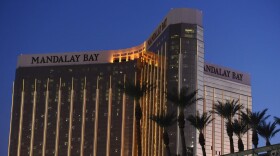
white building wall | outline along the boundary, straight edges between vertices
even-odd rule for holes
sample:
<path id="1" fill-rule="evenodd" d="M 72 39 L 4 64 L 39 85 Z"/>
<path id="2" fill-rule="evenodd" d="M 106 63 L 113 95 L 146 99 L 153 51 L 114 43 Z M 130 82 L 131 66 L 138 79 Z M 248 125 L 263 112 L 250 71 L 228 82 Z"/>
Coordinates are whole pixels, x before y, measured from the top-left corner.
<path id="1" fill-rule="evenodd" d="M 242 104 L 246 108 L 252 109 L 252 105 L 251 86 L 216 77 L 204 74 L 204 108 L 205 108 L 204 112 L 208 112 L 213 110 L 213 105 L 219 101 L 225 102 L 226 100 L 230 100 L 234 99 L 239 100 L 240 104 Z M 230 146 L 229 139 L 227 135 L 226 128 L 224 122 L 224 120 L 215 114 L 212 114 L 215 119 L 213 122 L 208 125 L 205 131 L 206 145 L 206 151 L 207 155 L 211 155 L 213 156 L 225 154 L 230 153 Z M 251 137 L 251 132 L 248 134 L 242 137 L 243 142 L 245 150 L 252 148 Z M 235 151 L 238 151 L 237 141 L 239 140 L 234 135 L 234 145 Z M 196 155 L 200 155 L 199 151 Z M 239 116 L 234 117 L 239 119 Z M 196 150 L 202 150 L 200 148 Z"/>
<path id="2" fill-rule="evenodd" d="M 197 66 L 197 91 L 198 91 L 197 95 L 199 95 L 196 97 L 203 97 L 204 93 L 204 72 L 204 44 L 203 37 L 204 39 L 203 28 L 199 26 L 197 28 Z M 199 144 L 199 133 L 197 130 L 196 135 L 196 139 L 194 151 L 196 154 L 197 155 L 203 155 L 202 152 L 201 147 Z M 196 112 L 204 112 L 204 102 L 201 100 L 197 102 L 196 107 Z"/>

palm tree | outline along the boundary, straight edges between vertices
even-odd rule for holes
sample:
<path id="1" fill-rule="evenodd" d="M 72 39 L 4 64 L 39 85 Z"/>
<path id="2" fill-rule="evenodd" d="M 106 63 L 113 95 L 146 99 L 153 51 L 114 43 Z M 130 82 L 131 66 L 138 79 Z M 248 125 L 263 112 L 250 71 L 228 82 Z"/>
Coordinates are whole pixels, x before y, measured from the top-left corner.
<path id="1" fill-rule="evenodd" d="M 168 133 L 167 128 L 173 125 L 176 121 L 176 117 L 175 113 L 171 113 L 169 114 L 153 115 L 150 116 L 150 119 L 156 122 L 159 126 L 163 128 L 163 140 L 166 148 L 167 156 L 171 156 L 171 152 L 169 146 L 169 137 Z"/>
<path id="2" fill-rule="evenodd" d="M 179 93 L 173 92 L 171 92 L 167 93 L 167 99 L 171 102 L 178 107 L 179 111 L 178 121 L 178 125 L 180 130 L 181 139 L 182 149 L 182 156 L 186 156 L 186 146 L 184 133 L 185 121 L 184 111 L 185 109 L 186 108 L 197 101 L 203 99 L 201 98 L 196 98 L 197 91 L 195 91 L 188 93 L 188 88 L 184 87 L 182 88 L 181 88 Z"/>
<path id="3" fill-rule="evenodd" d="M 135 110 L 136 132 L 137 141 L 138 151 L 138 156 L 142 156 L 141 136 L 141 128 L 140 123 L 142 116 L 142 109 L 140 105 L 140 100 L 149 90 L 150 92 L 153 87 L 153 85 L 149 85 L 144 83 L 141 85 L 140 81 L 136 81 L 136 84 L 134 84 L 128 81 L 126 81 L 125 85 L 119 85 L 119 88 L 127 95 L 133 98 L 136 102 Z"/>
<path id="4" fill-rule="evenodd" d="M 233 126 L 233 131 L 238 138 L 238 147 L 239 151 L 244 151 L 244 145 L 242 140 L 242 136 L 246 133 L 248 132 L 249 128 L 249 127 L 246 122 L 242 119 L 239 121 L 236 119 L 235 119 L 232 126 Z"/>
<path id="5" fill-rule="evenodd" d="M 218 103 L 214 105 L 214 110 L 213 112 L 217 114 L 219 116 L 225 119 L 227 124 L 226 128 L 228 136 L 229 136 L 230 144 L 230 152 L 233 153 L 234 153 L 233 133 L 233 125 L 232 127 L 233 118 L 242 108 L 243 110 L 243 108 L 242 104 L 238 104 L 238 100 L 235 101 L 234 98 L 232 101 L 228 100 L 227 99 L 225 103 L 218 101 Z"/>
<path id="6" fill-rule="evenodd" d="M 253 112 L 248 109 L 247 108 L 246 112 L 242 112 L 242 119 L 249 125 L 252 130 L 252 142 L 254 146 L 254 148 L 257 148 L 258 146 L 258 142 L 259 138 L 258 137 L 257 128 L 260 124 L 262 122 L 266 120 L 270 115 L 265 116 L 266 113 L 268 109 L 264 109 L 263 111 L 255 112 Z"/>
<path id="7" fill-rule="evenodd" d="M 262 122 L 261 122 L 257 129 L 259 135 L 265 139 L 266 141 L 266 146 L 267 146 L 271 145 L 270 140 L 273 137 L 280 131 L 280 129 L 276 129 L 276 124 L 278 123 L 274 122 L 271 125 L 270 121 L 269 123 L 267 123 L 264 121 Z"/>
<path id="8" fill-rule="evenodd" d="M 200 117 L 199 114 L 195 116 L 193 115 L 188 116 L 187 119 L 193 127 L 194 126 L 199 132 L 199 142 L 202 148 L 203 156 L 206 156 L 205 145 L 205 138 L 203 132 L 203 131 L 208 124 L 212 122 L 213 119 L 210 119 L 211 115 L 206 114 L 208 113 L 203 113 Z"/>

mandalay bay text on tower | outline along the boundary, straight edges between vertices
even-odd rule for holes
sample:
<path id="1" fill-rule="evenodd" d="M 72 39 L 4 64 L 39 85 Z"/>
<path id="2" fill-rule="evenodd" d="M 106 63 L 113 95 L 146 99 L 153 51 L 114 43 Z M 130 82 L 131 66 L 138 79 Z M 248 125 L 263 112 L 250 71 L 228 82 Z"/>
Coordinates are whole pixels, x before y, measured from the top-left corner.
<path id="1" fill-rule="evenodd" d="M 149 119 L 150 115 L 162 112 L 170 112 L 178 109 L 166 99 L 166 92 L 187 86 L 190 90 L 198 90 L 197 97 L 205 98 L 186 109 L 185 114 L 187 115 L 211 111 L 216 102 L 234 99 L 238 100 L 246 108 L 252 109 L 251 87 L 249 74 L 219 65 L 205 62 L 204 57 L 204 43 L 202 19 L 202 12 L 194 9 L 179 8 L 171 10 L 162 20 L 146 41 L 137 46 L 125 49 L 116 50 L 71 52 L 24 55 L 19 55 L 13 92 L 11 123 L 9 141 L 9 156 L 35 155 L 52 156 L 64 155 L 97 156 L 137 156 L 137 149 L 136 132 L 134 112 L 135 102 L 132 98 L 125 95 L 117 86 L 127 81 L 154 84 L 155 88 L 141 99 L 141 105 L 143 113 L 141 122 L 142 156 L 164 156 L 165 152 L 162 137 L 162 128 Z M 213 156 L 225 154 L 230 152 L 230 145 L 223 119 L 212 113 L 213 122 L 207 126 L 204 132 L 206 139 L 206 153 Z M 188 152 L 198 156 L 202 155 L 201 148 L 198 141 L 199 132 L 186 121 L 185 130 L 186 144 Z M 180 154 L 181 148 L 178 126 L 175 124 L 169 129 L 170 145 L 171 151 L 175 154 Z M 243 138 L 245 149 L 251 149 L 251 133 L 247 133 Z M 233 141 L 238 142 L 235 136 Z"/>

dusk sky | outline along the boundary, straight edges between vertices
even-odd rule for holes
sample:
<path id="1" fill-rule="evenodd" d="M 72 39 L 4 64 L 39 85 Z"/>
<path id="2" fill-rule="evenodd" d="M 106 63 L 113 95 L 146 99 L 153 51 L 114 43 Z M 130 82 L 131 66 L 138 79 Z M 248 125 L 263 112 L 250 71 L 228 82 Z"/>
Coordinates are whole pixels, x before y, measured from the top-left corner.
<path id="1" fill-rule="evenodd" d="M 112 0 L 96 1 L 92 0 L 78 1 L 69 0 L 65 1 L 41 0 L 28 1 L 26 0 L 20 1 L 0 0 L 0 71 L 1 75 L 0 88 L 0 156 L 7 155 L 13 79 L 14 80 L 18 55 L 23 54 L 48 53 L 61 52 L 75 52 L 92 50 L 96 51 L 101 50 L 107 50 L 127 48 L 138 45 L 144 42 L 154 30 L 167 13 L 173 8 L 197 8 L 203 12 L 204 41 L 205 45 L 205 58 L 207 62 L 221 65 L 238 70 L 249 73 L 251 77 L 253 104 L 253 110 L 257 111 L 268 108 L 268 114 L 280 117 L 280 22 L 280 0 L 146 0 L 137 1 L 133 0 Z M 272 144 L 276 143 L 280 143 L 280 133 L 272 140 Z M 264 141 L 260 137 L 260 146 L 264 146 Z"/>

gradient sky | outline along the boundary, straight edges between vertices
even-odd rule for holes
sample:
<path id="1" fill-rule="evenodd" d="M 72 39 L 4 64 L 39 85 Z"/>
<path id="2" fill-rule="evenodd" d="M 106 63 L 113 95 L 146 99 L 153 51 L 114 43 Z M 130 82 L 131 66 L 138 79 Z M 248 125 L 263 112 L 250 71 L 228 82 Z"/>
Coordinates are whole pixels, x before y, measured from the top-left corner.
<path id="1" fill-rule="evenodd" d="M 268 107 L 268 113 L 272 116 L 280 116 L 280 60 L 280 0 L 143 0 L 139 1 L 129 0 L 105 0 L 101 1 L 85 0 L 81 2 L 76 0 L 59 1 L 49 0 L 20 1 L 0 0 L 0 71 L 1 75 L 0 88 L 0 155 L 3 156 L 7 154 L 10 118 L 12 85 L 15 75 L 17 56 L 21 54 L 47 53 L 58 52 L 71 52 L 91 50 L 105 50 L 127 48 L 143 43 L 153 31 L 171 8 L 196 8 L 202 10 L 203 14 L 204 35 L 205 47 L 205 55 L 206 61 L 250 73 L 252 84 L 253 110 L 258 111 Z M 280 143 L 280 133 L 272 141 L 272 143 Z M 264 145 L 263 139 L 259 139 L 263 141 L 259 144 Z"/>

